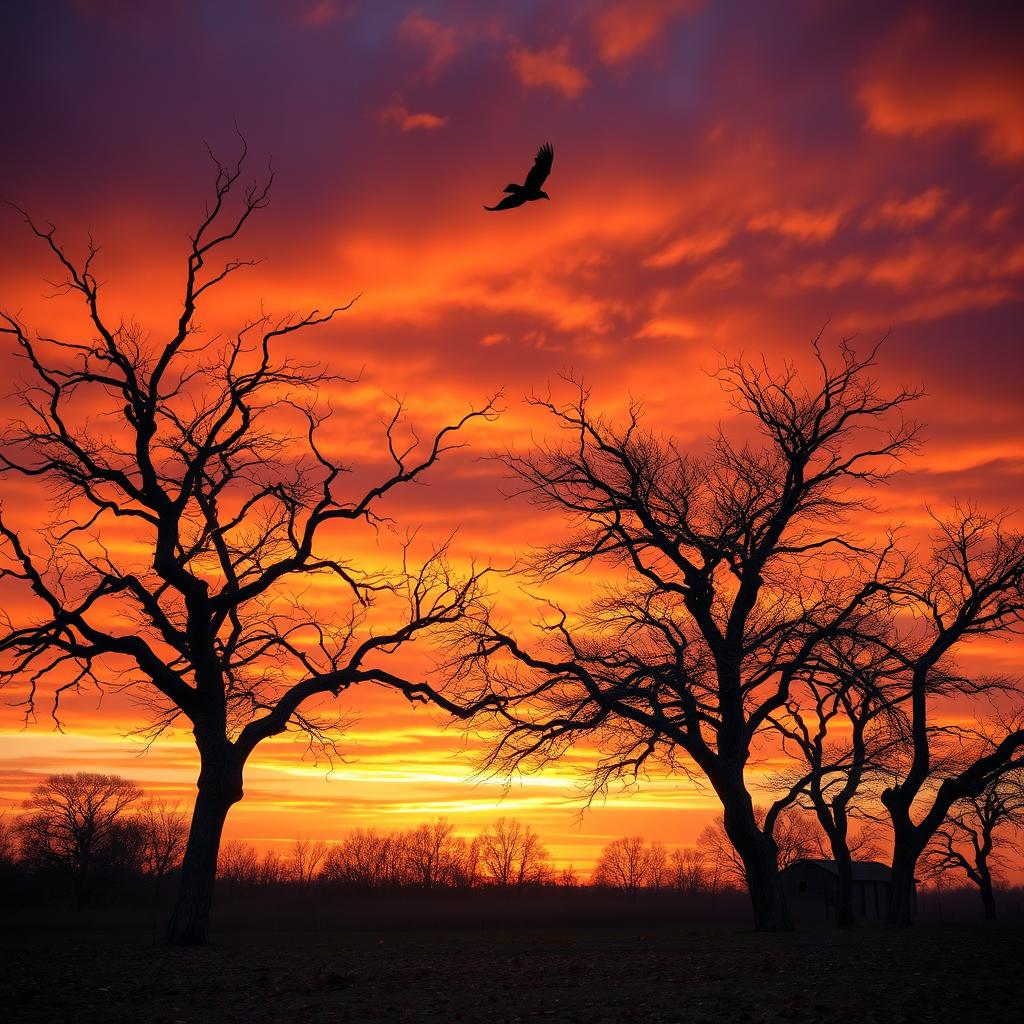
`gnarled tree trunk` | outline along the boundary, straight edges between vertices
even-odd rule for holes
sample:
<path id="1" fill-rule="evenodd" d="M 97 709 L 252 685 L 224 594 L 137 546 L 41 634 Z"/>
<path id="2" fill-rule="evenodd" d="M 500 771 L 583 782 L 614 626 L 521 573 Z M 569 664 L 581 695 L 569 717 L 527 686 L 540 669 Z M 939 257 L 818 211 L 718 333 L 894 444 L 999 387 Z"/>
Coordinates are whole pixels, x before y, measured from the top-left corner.
<path id="1" fill-rule="evenodd" d="M 718 789 L 723 802 L 725 830 L 742 861 L 753 912 L 755 931 L 787 931 L 793 928 L 778 868 L 778 849 L 772 837 L 766 834 L 758 824 L 749 794 L 739 782 Z"/>
<path id="2" fill-rule="evenodd" d="M 224 824 L 230 807 L 242 798 L 242 762 L 237 756 L 223 750 L 202 756 L 202 767 L 186 850 L 182 864 L 179 894 L 169 925 L 168 938 L 172 945 L 201 945 L 207 942 L 220 843 Z"/>
<path id="3" fill-rule="evenodd" d="M 997 917 L 992 877 L 987 864 L 983 862 L 978 864 L 978 885 L 986 919 L 993 920 Z"/>
<path id="4" fill-rule="evenodd" d="M 852 927 L 856 924 L 853 903 L 853 866 L 852 857 L 848 848 L 843 844 L 834 844 L 832 850 L 838 874 L 837 887 L 836 923 L 840 927 Z"/>
<path id="5" fill-rule="evenodd" d="M 898 841 L 894 851 L 891 872 L 889 899 L 885 921 L 886 925 L 892 927 L 907 927 L 912 925 L 916 906 L 916 885 L 914 876 L 917 862 L 917 853 Z"/>

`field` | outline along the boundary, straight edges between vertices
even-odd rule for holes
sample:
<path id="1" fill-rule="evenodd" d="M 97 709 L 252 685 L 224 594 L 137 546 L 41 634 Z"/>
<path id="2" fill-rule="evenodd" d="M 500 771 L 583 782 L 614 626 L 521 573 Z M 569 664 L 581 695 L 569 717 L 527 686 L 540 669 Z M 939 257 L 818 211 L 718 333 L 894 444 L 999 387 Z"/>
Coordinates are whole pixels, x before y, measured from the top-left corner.
<path id="1" fill-rule="evenodd" d="M 321 920 L 304 929 L 292 918 L 279 918 L 284 930 L 228 916 L 221 919 L 214 945 L 198 950 L 170 950 L 159 945 L 151 932 L 112 917 L 26 925 L 8 918 L 0 940 L 3 966 L 0 1001 L 6 1021 L 57 1024 L 141 1021 L 163 1024 L 219 1022 L 495 1022 L 559 1021 L 604 1024 L 624 1022 L 873 1022 L 1014 1022 L 1024 1019 L 1020 981 L 1024 928 L 1020 918 L 988 925 L 927 922 L 901 933 L 868 926 L 846 934 L 818 925 L 780 936 L 754 935 L 745 924 L 594 924 L 589 926 L 401 928 L 328 930 Z"/>

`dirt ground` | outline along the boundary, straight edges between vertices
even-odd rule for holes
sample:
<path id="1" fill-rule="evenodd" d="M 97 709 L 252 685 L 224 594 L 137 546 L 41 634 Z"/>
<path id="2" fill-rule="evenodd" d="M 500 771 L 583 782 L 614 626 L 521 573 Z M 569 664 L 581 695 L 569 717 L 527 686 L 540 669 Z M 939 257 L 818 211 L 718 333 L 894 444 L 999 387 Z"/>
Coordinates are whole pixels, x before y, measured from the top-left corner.
<path id="1" fill-rule="evenodd" d="M 496 1024 L 542 1021 L 618 1024 L 622 1022 L 793 1022 L 995 1022 L 1010 1024 L 1024 1020 L 1021 980 L 1024 924 L 1019 920 L 991 925 L 921 925 L 900 934 L 868 927 L 849 933 L 812 928 L 781 936 L 754 935 L 747 927 L 615 927 L 365 932 L 331 934 L 228 932 L 204 949 L 172 950 L 154 944 L 151 937 L 85 932 L 0 934 L 0 1017 L 9 1022 L 200 1024 L 208 1022 L 352 1022 L 492 1022 Z"/>

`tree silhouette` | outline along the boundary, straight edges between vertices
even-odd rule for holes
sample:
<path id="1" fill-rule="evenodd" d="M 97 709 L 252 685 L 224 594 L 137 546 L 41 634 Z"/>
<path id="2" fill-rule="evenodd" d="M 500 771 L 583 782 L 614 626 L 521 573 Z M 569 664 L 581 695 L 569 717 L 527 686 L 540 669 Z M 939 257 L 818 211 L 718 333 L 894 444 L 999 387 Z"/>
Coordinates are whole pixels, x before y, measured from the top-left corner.
<path id="1" fill-rule="evenodd" d="M 219 255 L 267 201 L 273 176 L 243 189 L 244 139 L 240 157 L 230 166 L 215 160 L 214 197 L 190 239 L 179 314 L 164 336 L 106 314 L 94 265 L 98 250 L 91 240 L 84 261 L 75 262 L 52 227 L 25 218 L 65 274 L 64 289 L 83 300 L 92 337 L 84 341 L 34 336 L 14 313 L 3 314 L 0 330 L 13 339 L 28 371 L 21 398 L 23 412 L 3 437 L 2 473 L 46 486 L 54 515 L 42 528 L 37 506 L 30 522 L 15 523 L 7 508 L 0 517 L 4 581 L 22 586 L 34 601 L 23 621 L 8 621 L 0 637 L 0 684 L 21 686 L 28 716 L 48 686 L 57 718 L 62 695 L 86 685 L 127 690 L 152 713 L 150 738 L 182 720 L 193 732 L 200 760 L 197 794 L 170 933 L 172 943 L 205 942 L 221 833 L 229 808 L 242 797 L 245 762 L 261 742 L 288 729 L 304 731 L 313 749 L 329 754 L 335 733 L 309 702 L 333 698 L 359 683 L 375 683 L 465 717 L 482 702 L 450 699 L 428 681 L 390 670 L 395 654 L 428 629 L 457 620 L 478 597 L 482 572 L 454 573 L 442 544 L 417 562 L 409 544 L 394 571 L 367 564 L 350 552 L 369 533 L 392 524 L 380 507 L 394 491 L 415 482 L 458 442 L 459 431 L 472 420 L 493 418 L 493 405 L 470 411 L 420 442 L 403 427 L 404 408 L 398 403 L 383 433 L 375 483 L 344 486 L 352 468 L 321 434 L 327 418 L 320 394 L 347 383 L 285 353 L 300 334 L 327 323 L 350 305 L 272 320 L 267 314 L 245 323 L 229 341 L 203 337 L 195 315 L 213 288 L 251 262 Z M 304 603 L 303 594 L 314 584 L 327 589 L 329 601 Z M 366 437 L 347 439 L 365 448 Z"/>
<path id="2" fill-rule="evenodd" d="M 996 778 L 1024 762 L 1024 721 L 1013 716 L 979 748 L 977 732 L 938 722 L 934 710 L 935 698 L 958 696 L 962 714 L 970 701 L 1011 693 L 1020 696 L 1015 684 L 1005 679 L 977 679 L 960 673 L 953 658 L 972 640 L 983 636 L 1016 634 L 1024 620 L 1024 535 L 1009 529 L 1004 519 L 988 517 L 972 507 L 957 508 L 947 519 L 937 519 L 930 557 L 890 588 L 891 598 L 909 624 L 888 640 L 883 633 L 877 639 L 900 664 L 906 692 L 906 756 L 894 760 L 881 799 L 893 828 L 892 876 L 886 922 L 900 927 L 912 923 L 916 864 L 955 803 L 980 795 Z"/>
<path id="3" fill-rule="evenodd" d="M 76 903 L 85 904 L 91 898 L 97 876 L 124 860 L 124 841 L 135 838 L 129 836 L 130 811 L 143 798 L 142 790 L 133 782 L 120 776 L 80 772 L 72 774 L 55 774 L 36 786 L 24 804 L 25 812 L 16 823 L 23 858 L 40 869 L 54 868 L 70 878 Z"/>
<path id="4" fill-rule="evenodd" d="M 140 865 L 143 871 L 153 879 L 158 893 L 164 876 L 179 867 L 185 851 L 189 829 L 189 821 L 177 803 L 171 805 L 163 801 L 148 800 L 133 816 L 133 822 L 138 829 L 141 837 Z"/>
<path id="5" fill-rule="evenodd" d="M 621 428 L 591 412 L 585 389 L 569 405 L 537 400 L 568 440 L 504 458 L 508 469 L 537 506 L 561 512 L 574 532 L 567 539 L 536 552 L 531 564 L 533 579 L 543 584 L 569 572 L 590 570 L 603 587 L 600 596 L 574 614 L 550 601 L 537 641 L 522 640 L 490 616 L 466 627 L 460 666 L 468 680 L 481 672 L 510 703 L 498 720 L 503 734 L 490 763 L 504 770 L 542 766 L 589 733 L 606 753 L 593 782 L 600 788 L 613 778 L 636 774 L 651 759 L 707 777 L 723 805 L 725 828 L 743 863 L 758 930 L 792 927 L 778 873 L 774 827 L 789 795 L 757 820 L 746 774 L 753 750 L 824 642 L 849 630 L 879 593 L 887 557 L 856 546 L 844 526 L 846 515 L 914 444 L 915 427 L 899 418 L 900 409 L 916 394 L 905 389 L 886 396 L 870 375 L 874 352 L 863 358 L 843 343 L 837 366 L 829 363 L 814 343 L 818 374 L 813 386 L 803 387 L 792 365 L 777 372 L 741 360 L 723 366 L 719 380 L 757 435 L 757 442 L 733 440 L 721 432 L 710 439 L 706 455 L 692 455 L 642 429 L 636 407 Z"/>
<path id="6" fill-rule="evenodd" d="M 793 765 L 775 774 L 772 782 L 793 796 L 794 802 L 813 811 L 826 839 L 837 870 L 836 922 L 841 928 L 854 925 L 853 866 L 855 848 L 863 847 L 864 837 L 851 834 L 851 822 L 866 794 L 868 781 L 876 779 L 903 738 L 900 704 L 907 699 L 905 687 L 896 685 L 897 662 L 887 652 L 858 636 L 837 637 L 822 645 L 811 671 L 796 684 L 787 703 L 771 720 L 783 738 L 783 750 L 793 758 Z M 888 627 L 888 622 L 860 623 L 873 633 Z"/>
<path id="7" fill-rule="evenodd" d="M 239 840 L 227 840 L 221 844 L 218 852 L 217 877 L 240 885 L 252 885 L 261 882 L 260 855 L 254 846 Z"/>
<path id="8" fill-rule="evenodd" d="M 321 840 L 314 841 L 307 838 L 300 838 L 293 841 L 290 866 L 292 878 L 303 888 L 308 888 L 320 872 L 322 863 L 328 850 L 327 844 Z"/>
<path id="9" fill-rule="evenodd" d="M 0 817 L 0 869 L 8 869 L 14 866 L 19 857 L 19 846 L 18 835 L 15 821 L 4 812 Z"/>
<path id="10" fill-rule="evenodd" d="M 1007 866 L 1006 850 L 999 847 L 1006 833 L 1024 828 L 1024 768 L 1016 767 L 1005 771 L 994 777 L 979 794 L 960 801 L 951 808 L 945 821 L 937 830 L 926 853 L 932 874 L 940 874 L 949 870 L 961 872 L 978 888 L 986 919 L 995 919 L 997 915 L 993 879 L 994 869 Z"/>
<path id="11" fill-rule="evenodd" d="M 325 879 L 359 888 L 370 888 L 399 885 L 404 879 L 404 852 L 399 837 L 372 829 L 355 829 L 339 843 L 331 847 L 325 857 L 322 875 Z"/>
<path id="12" fill-rule="evenodd" d="M 519 820 L 501 817 L 482 831 L 479 837 L 479 859 L 484 878 L 492 884 L 502 886 L 522 886 L 547 881 L 552 873 L 548 853 L 539 836 L 530 825 L 523 825 Z"/>
<path id="13" fill-rule="evenodd" d="M 476 852 L 469 843 L 454 834 L 454 825 L 442 816 L 431 822 L 424 822 L 404 834 L 401 843 L 403 854 L 405 876 L 410 884 L 430 889 L 473 884 L 476 867 Z"/>
<path id="14" fill-rule="evenodd" d="M 641 835 L 619 837 L 605 845 L 596 863 L 592 879 L 593 884 L 618 889 L 631 894 L 645 887 L 660 888 L 664 878 L 667 856 L 663 846 L 659 844 L 647 844 Z"/>
<path id="15" fill-rule="evenodd" d="M 772 837 L 777 853 L 777 867 L 782 870 L 799 860 L 819 853 L 819 836 L 812 820 L 795 807 L 787 806 L 776 815 L 773 827 Z M 704 827 L 697 838 L 697 848 L 705 861 L 714 865 L 717 874 L 741 885 L 746 884 L 746 866 L 727 833 L 722 822 L 718 821 Z M 760 823 L 767 817 L 765 808 L 755 807 L 755 816 Z"/>
<path id="16" fill-rule="evenodd" d="M 710 872 L 706 857 L 700 849 L 692 847 L 673 850 L 669 856 L 668 873 L 668 884 L 673 888 L 685 893 L 694 893 L 710 889 Z"/>

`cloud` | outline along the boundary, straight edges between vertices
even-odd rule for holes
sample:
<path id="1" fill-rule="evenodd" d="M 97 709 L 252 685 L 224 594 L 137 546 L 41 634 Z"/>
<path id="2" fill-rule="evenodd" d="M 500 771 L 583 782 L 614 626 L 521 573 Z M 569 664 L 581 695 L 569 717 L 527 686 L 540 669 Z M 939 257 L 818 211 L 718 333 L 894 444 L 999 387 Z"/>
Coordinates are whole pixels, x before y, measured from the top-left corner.
<path id="1" fill-rule="evenodd" d="M 726 244 L 731 236 L 731 232 L 723 228 L 717 228 L 694 234 L 683 235 L 643 260 L 646 267 L 661 268 L 671 267 L 680 263 L 695 260 L 719 249 Z"/>
<path id="2" fill-rule="evenodd" d="M 636 335 L 637 338 L 651 338 L 660 339 L 664 338 L 691 339 L 700 337 L 703 333 L 700 327 L 693 321 L 683 318 L 660 318 L 649 321 Z"/>
<path id="3" fill-rule="evenodd" d="M 433 130 L 443 127 L 447 121 L 447 117 L 427 112 L 411 112 L 397 94 L 390 105 L 378 112 L 378 117 L 382 124 L 391 125 L 396 125 L 404 132 L 418 129 L 427 130 Z"/>
<path id="4" fill-rule="evenodd" d="M 866 229 L 881 226 L 889 226 L 901 229 L 911 228 L 935 218 L 946 205 L 947 193 L 944 189 L 933 187 L 922 192 L 904 199 L 888 199 L 864 218 L 863 225 Z"/>
<path id="5" fill-rule="evenodd" d="M 755 216 L 748 221 L 748 226 L 753 232 L 770 231 L 802 241 L 815 242 L 824 241 L 835 234 L 843 217 L 843 210 L 837 207 L 830 209 L 802 209 L 798 208 L 772 210 Z"/>
<path id="6" fill-rule="evenodd" d="M 1024 159 L 1024 65 L 1010 40 L 995 34 L 981 46 L 971 39 L 971 27 L 941 23 L 931 16 L 917 16 L 903 23 L 878 49 L 873 59 L 863 71 L 857 95 L 872 130 L 883 134 L 918 136 L 942 129 L 973 128 L 981 132 L 985 151 L 997 161 Z"/>
<path id="7" fill-rule="evenodd" d="M 804 262 L 798 267 L 781 275 L 776 282 L 783 294 L 789 294 L 794 289 L 798 291 L 822 289 L 831 291 L 865 279 L 867 272 L 865 260 L 860 255 L 842 256 L 838 261 L 831 262 L 827 261 Z"/>
<path id="8" fill-rule="evenodd" d="M 590 84 L 588 75 L 570 61 L 568 42 L 564 42 L 549 48 L 532 51 L 516 45 L 510 52 L 509 58 L 516 76 L 524 86 L 551 87 L 566 97 L 572 99 L 580 95 Z"/>
<path id="9" fill-rule="evenodd" d="M 978 282 L 988 283 L 1018 276 L 1024 267 L 1024 245 L 1004 245 L 994 246 L 989 242 L 949 239 L 940 244 L 931 239 L 915 241 L 912 245 L 896 250 L 873 262 L 868 271 L 869 279 L 897 289 L 907 290 L 914 289 L 931 291 Z"/>
<path id="10" fill-rule="evenodd" d="M 742 277 L 745 269 L 744 261 L 738 260 L 717 260 L 711 262 L 690 281 L 690 287 L 710 285 L 711 286 L 722 286 L 734 283 Z"/>
<path id="11" fill-rule="evenodd" d="M 436 77 L 457 53 L 456 33 L 454 28 L 444 26 L 415 9 L 402 20 L 399 33 L 405 38 L 424 45 L 427 49 L 429 54 L 426 71 L 427 77 Z"/>
<path id="12" fill-rule="evenodd" d="M 310 6 L 302 16 L 302 20 L 307 26 L 320 27 L 336 20 L 349 17 L 353 12 L 353 7 L 349 5 L 340 5 L 332 0 L 320 0 Z"/>
<path id="13" fill-rule="evenodd" d="M 607 64 L 618 64 L 637 57 L 665 28 L 672 19 L 695 10 L 701 5 L 697 0 L 617 0 L 605 7 L 596 17 L 591 27 L 600 59 Z"/>

